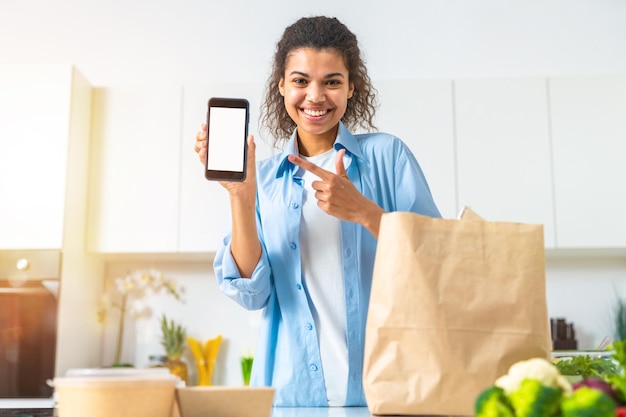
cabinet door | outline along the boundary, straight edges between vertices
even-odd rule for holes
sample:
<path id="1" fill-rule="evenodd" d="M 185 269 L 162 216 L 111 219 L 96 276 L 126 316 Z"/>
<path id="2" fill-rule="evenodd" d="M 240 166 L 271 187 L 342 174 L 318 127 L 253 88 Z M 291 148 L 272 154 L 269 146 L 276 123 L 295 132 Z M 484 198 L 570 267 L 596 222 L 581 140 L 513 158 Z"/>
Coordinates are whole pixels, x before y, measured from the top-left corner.
<path id="1" fill-rule="evenodd" d="M 63 240 L 63 226 L 66 190 L 66 180 L 72 85 L 72 68 L 68 66 L 10 66 L 0 66 L 0 199 L 0 249 L 61 249 Z"/>
<path id="2" fill-rule="evenodd" d="M 94 90 L 93 112 L 93 151 L 92 156 L 89 249 L 96 252 L 117 253 L 176 252 L 178 247 L 180 164 L 179 159 L 181 132 L 181 108 L 182 86 L 147 85 L 141 86 L 98 88 Z"/>
<path id="3" fill-rule="evenodd" d="M 451 80 L 386 80 L 376 83 L 381 104 L 376 120 L 377 127 L 382 131 L 395 135 L 404 141 L 415 155 L 425 174 L 435 201 L 443 217 L 454 218 L 458 212 L 456 195 L 453 124 L 452 85 Z"/>
<path id="4" fill-rule="evenodd" d="M 195 137 L 202 123 L 206 123 L 207 111 L 207 103 L 210 97 L 229 97 L 246 98 L 250 103 L 250 116 L 249 133 L 254 135 L 257 146 L 256 158 L 259 160 L 271 155 L 271 146 L 258 135 L 259 108 L 263 86 L 263 80 L 256 82 L 245 82 L 234 84 L 196 84 L 185 86 L 181 154 L 180 226 L 180 242 L 179 251 L 184 253 L 205 252 L 214 252 L 219 246 L 221 240 L 230 230 L 230 206 L 227 192 L 218 182 L 206 180 L 204 176 L 204 166 L 194 151 Z"/>
<path id="5" fill-rule="evenodd" d="M 565 248 L 626 248 L 626 222 L 624 211 L 626 204 L 626 166 L 623 161 L 626 154 L 626 76 L 593 76 L 589 77 L 558 77 L 549 79 L 550 85 L 556 207 L 557 213 L 556 219 L 558 246 Z"/>
<path id="6" fill-rule="evenodd" d="M 521 78 L 517 79 L 480 79 L 455 81 L 458 199 L 460 204 L 470 207 L 487 220 L 544 224 L 545 247 L 550 248 L 555 246 L 552 173 L 547 101 L 547 84 L 544 78 Z"/>

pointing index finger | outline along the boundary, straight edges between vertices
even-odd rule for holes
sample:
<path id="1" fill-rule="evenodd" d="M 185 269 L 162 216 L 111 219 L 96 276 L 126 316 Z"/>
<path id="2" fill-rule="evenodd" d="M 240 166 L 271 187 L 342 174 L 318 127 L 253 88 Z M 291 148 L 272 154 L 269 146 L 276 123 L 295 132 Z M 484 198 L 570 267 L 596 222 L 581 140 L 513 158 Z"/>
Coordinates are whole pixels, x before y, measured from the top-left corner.
<path id="1" fill-rule="evenodd" d="M 316 175 L 323 180 L 329 179 L 334 174 L 296 155 L 292 154 L 288 156 L 288 160 L 298 166 Z"/>

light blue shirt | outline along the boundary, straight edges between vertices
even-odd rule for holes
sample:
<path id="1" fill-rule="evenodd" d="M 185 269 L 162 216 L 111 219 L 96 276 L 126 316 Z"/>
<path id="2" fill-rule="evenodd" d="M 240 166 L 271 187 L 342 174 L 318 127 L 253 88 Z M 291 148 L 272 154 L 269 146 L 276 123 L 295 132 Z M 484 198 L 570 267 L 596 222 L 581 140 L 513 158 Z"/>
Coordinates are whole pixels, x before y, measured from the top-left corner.
<path id="1" fill-rule="evenodd" d="M 249 310 L 264 309 L 262 322 L 252 370 L 251 385 L 276 387 L 275 406 L 328 406 L 323 377 L 333 378 L 332 369 L 322 370 L 318 341 L 313 318 L 303 283 L 299 244 L 299 231 L 303 198 L 302 180 L 295 175 L 299 168 L 286 159 L 289 154 L 297 154 L 295 132 L 282 153 L 257 163 L 257 200 L 256 204 L 257 226 L 262 247 L 262 255 L 251 277 L 242 279 L 230 251 L 231 237 L 227 236 L 215 257 L 214 266 L 219 286 L 224 293 Z M 441 218 L 419 164 L 409 149 L 400 139 L 386 133 L 377 133 L 353 135 L 341 122 L 334 148 L 345 148 L 350 162 L 346 166 L 347 173 L 354 186 L 366 197 L 376 203 L 387 212 L 398 211 L 412 212 Z M 365 328 L 377 240 L 360 224 L 341 221 L 341 246 L 346 304 L 349 371 L 346 406 L 366 406 L 362 385 L 362 371 Z"/>

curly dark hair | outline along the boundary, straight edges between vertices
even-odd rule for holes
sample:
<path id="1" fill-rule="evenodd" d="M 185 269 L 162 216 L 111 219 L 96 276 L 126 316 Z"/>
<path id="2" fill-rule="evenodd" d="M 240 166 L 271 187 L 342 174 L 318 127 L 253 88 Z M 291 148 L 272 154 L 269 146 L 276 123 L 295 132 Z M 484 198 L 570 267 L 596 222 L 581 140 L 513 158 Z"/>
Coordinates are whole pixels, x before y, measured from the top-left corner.
<path id="1" fill-rule="evenodd" d="M 376 91 L 373 87 L 361 54 L 356 36 L 342 23 L 338 19 L 324 16 L 302 18 L 286 28 L 281 39 L 277 44 L 271 74 L 268 79 L 265 89 L 265 98 L 261 108 L 261 123 L 274 138 L 274 146 L 278 147 L 290 137 L 296 125 L 288 114 L 284 104 L 284 97 L 279 93 L 278 85 L 285 72 L 286 63 L 290 53 L 297 49 L 304 48 L 312 48 L 318 50 L 332 49 L 342 56 L 349 75 L 349 82 L 354 85 L 353 95 L 348 101 L 346 111 L 341 121 L 350 129 L 360 127 L 367 131 L 376 130 L 373 120 L 377 105 L 376 98 Z"/>

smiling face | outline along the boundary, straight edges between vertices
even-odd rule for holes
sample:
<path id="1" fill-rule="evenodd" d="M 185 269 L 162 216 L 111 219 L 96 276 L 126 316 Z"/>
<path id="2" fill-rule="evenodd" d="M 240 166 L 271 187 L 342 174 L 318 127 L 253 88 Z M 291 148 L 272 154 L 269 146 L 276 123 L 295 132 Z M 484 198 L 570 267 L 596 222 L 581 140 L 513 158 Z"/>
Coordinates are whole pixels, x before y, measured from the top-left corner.
<path id="1" fill-rule="evenodd" d="M 286 111 L 297 126 L 300 153 L 306 156 L 312 156 L 329 150 L 336 139 L 338 124 L 346 110 L 348 99 L 352 97 L 354 87 L 349 80 L 349 74 L 341 55 L 333 50 L 319 50 L 311 48 L 301 48 L 291 52 L 287 58 L 284 76 L 279 83 L 280 94 L 284 97 Z"/>

